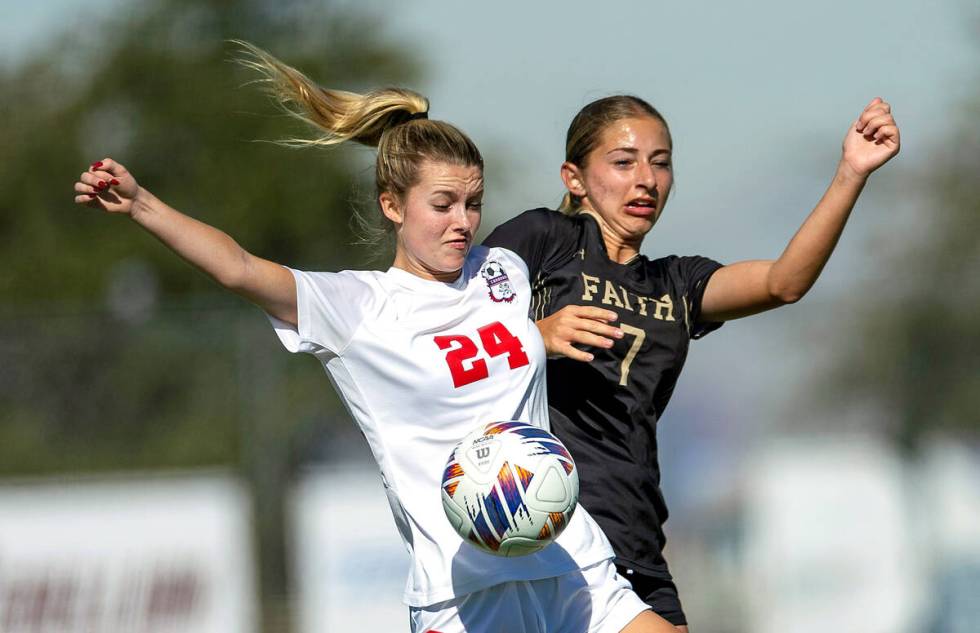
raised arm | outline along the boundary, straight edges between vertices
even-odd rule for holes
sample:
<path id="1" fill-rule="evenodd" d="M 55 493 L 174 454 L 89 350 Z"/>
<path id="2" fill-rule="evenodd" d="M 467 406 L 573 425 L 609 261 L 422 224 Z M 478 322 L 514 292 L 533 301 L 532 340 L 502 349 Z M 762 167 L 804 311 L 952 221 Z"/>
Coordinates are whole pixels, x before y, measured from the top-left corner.
<path id="1" fill-rule="evenodd" d="M 127 215 L 181 257 L 213 278 L 221 285 L 253 302 L 274 317 L 293 325 L 297 323 L 297 299 L 295 282 L 291 273 L 284 266 L 256 257 L 246 251 L 226 233 L 183 214 L 164 203 L 138 184 L 124 166 L 108 157 L 93 164 L 88 171 L 82 173 L 74 187 L 76 203 L 108 212 Z"/>
<path id="2" fill-rule="evenodd" d="M 900 146 L 899 130 L 891 114 L 890 104 L 876 97 L 864 110 L 848 131 L 843 143 L 842 157 L 834 177 L 826 192 L 777 260 L 744 261 L 726 266 L 713 273 L 706 287 L 702 302 L 701 321 L 721 321 L 739 318 L 798 301 L 812 287 L 837 244 L 851 211 L 870 174 L 899 152 Z"/>

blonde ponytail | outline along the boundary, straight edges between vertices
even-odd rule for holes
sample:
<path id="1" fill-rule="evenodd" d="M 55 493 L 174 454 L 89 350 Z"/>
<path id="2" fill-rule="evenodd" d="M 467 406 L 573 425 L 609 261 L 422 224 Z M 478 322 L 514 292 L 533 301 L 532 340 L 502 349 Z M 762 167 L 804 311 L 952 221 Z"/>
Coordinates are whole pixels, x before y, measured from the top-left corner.
<path id="1" fill-rule="evenodd" d="M 350 141 L 377 148 L 375 176 L 376 193 L 389 192 L 400 198 L 420 180 L 420 171 L 425 160 L 483 169 L 483 159 L 477 147 L 462 131 L 447 122 L 428 120 L 429 101 L 423 96 L 408 89 L 388 88 L 361 94 L 320 87 L 302 73 L 248 42 L 232 40 L 243 51 L 237 62 L 261 75 L 259 81 L 289 114 L 311 126 L 320 135 L 311 139 L 296 138 L 280 141 L 290 146 L 331 146 Z M 374 224 L 355 211 L 355 222 L 361 227 L 362 243 L 376 244 L 380 242 L 378 228 L 369 228 Z M 390 224 L 383 219 L 382 233 L 391 229 Z"/>
<path id="2" fill-rule="evenodd" d="M 313 127 L 322 134 L 314 139 L 293 138 L 283 142 L 293 145 L 331 146 L 350 140 L 376 148 L 384 131 L 390 127 L 427 113 L 430 104 L 424 96 L 409 90 L 397 88 L 375 90 L 363 95 L 347 91 L 322 88 L 296 69 L 284 63 L 265 51 L 245 41 L 231 40 L 244 51 L 237 61 L 244 66 L 257 72 L 261 77 L 259 81 L 289 114 Z"/>
<path id="3" fill-rule="evenodd" d="M 558 208 L 558 211 L 569 216 L 577 215 L 581 209 L 581 198 L 575 195 L 570 192 L 566 191 Z"/>

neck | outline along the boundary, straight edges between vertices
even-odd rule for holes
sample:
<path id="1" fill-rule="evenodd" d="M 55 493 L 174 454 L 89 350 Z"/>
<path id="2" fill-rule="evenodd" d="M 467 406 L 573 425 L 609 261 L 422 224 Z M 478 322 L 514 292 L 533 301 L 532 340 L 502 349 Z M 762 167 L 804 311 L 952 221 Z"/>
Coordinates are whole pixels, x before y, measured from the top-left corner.
<path id="1" fill-rule="evenodd" d="M 396 255 L 395 259 L 392 264 L 392 267 L 403 270 L 423 279 L 447 283 L 451 283 L 458 279 L 462 272 L 462 269 L 449 272 L 436 271 L 429 268 L 420 262 L 411 261 L 410 259 L 402 255 Z"/>
<path id="2" fill-rule="evenodd" d="M 608 258 L 619 264 L 625 264 L 639 255 L 639 250 L 642 240 L 636 240 L 626 239 L 616 233 L 603 219 L 599 214 L 592 210 L 584 207 L 579 213 L 587 214 L 594 218 L 599 226 Z"/>

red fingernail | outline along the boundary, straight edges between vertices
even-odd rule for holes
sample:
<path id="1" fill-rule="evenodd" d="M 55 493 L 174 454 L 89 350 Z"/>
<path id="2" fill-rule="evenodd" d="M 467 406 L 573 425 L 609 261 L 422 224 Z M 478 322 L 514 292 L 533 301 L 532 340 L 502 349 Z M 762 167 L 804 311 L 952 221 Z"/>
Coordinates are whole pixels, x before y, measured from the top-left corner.
<path id="1" fill-rule="evenodd" d="M 96 169 L 102 166 L 104 164 L 100 161 L 94 162 L 91 166 L 92 169 Z"/>
<path id="2" fill-rule="evenodd" d="M 113 178 L 113 179 L 110 180 L 110 184 L 114 186 L 118 186 L 120 183 L 118 180 Z"/>
<path id="3" fill-rule="evenodd" d="M 91 198 L 93 198 L 97 197 L 97 194 L 93 193 L 88 193 L 90 194 L 86 194 Z"/>
<path id="4" fill-rule="evenodd" d="M 98 187 L 101 189 L 103 189 L 107 187 L 107 183 L 104 181 L 99 181 L 98 183 Z"/>

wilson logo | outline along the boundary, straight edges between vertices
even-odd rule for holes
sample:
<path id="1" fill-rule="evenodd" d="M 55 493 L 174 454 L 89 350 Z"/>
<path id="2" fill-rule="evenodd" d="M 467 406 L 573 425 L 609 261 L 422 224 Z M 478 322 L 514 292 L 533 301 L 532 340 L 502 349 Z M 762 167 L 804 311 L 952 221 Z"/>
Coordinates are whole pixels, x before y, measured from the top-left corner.
<path id="1" fill-rule="evenodd" d="M 476 450 L 476 457 L 479 459 L 484 459 L 488 457 L 490 452 L 489 447 L 483 447 Z"/>

